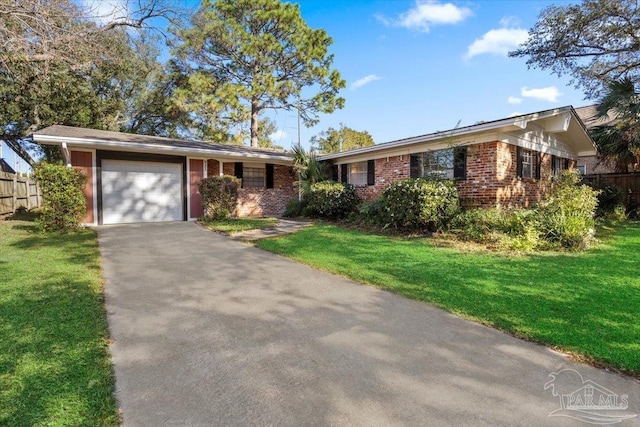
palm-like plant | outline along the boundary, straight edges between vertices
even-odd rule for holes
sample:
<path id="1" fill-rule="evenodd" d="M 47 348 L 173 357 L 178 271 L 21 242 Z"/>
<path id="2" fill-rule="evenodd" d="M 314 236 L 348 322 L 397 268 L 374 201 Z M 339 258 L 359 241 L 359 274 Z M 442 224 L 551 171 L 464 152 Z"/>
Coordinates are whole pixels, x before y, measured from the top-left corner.
<path id="1" fill-rule="evenodd" d="M 591 135 L 597 145 L 599 153 L 606 163 L 614 167 L 617 172 L 628 172 L 630 164 L 636 170 L 640 157 L 640 94 L 636 91 L 634 82 L 629 77 L 622 80 L 610 82 L 606 93 L 599 103 L 598 110 L 598 118 L 615 116 L 615 122 L 595 127 L 591 131 Z"/>
<path id="2" fill-rule="evenodd" d="M 326 166 L 324 162 L 319 161 L 315 155 L 310 153 L 307 153 L 300 144 L 296 144 L 292 149 L 293 159 L 293 166 L 298 176 L 298 181 L 303 195 L 309 193 L 311 187 L 314 183 L 322 181 L 326 179 Z"/>

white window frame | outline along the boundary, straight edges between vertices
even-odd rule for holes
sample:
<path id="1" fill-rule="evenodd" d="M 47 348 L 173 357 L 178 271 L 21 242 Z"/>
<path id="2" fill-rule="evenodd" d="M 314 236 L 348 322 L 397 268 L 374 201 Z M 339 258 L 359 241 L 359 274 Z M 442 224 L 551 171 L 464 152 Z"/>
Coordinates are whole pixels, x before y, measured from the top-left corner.
<path id="1" fill-rule="evenodd" d="M 266 188 L 266 166 L 250 165 L 245 164 L 243 168 L 242 174 L 243 188 Z"/>
<path id="2" fill-rule="evenodd" d="M 354 186 L 366 186 L 368 181 L 367 179 L 368 171 L 368 166 L 367 161 L 361 161 L 363 162 L 350 163 L 349 166 L 348 182 Z"/>
<path id="3" fill-rule="evenodd" d="M 454 147 L 425 152 L 422 156 L 422 177 L 428 177 L 430 176 L 447 179 L 454 179 L 454 170 L 455 158 Z"/>

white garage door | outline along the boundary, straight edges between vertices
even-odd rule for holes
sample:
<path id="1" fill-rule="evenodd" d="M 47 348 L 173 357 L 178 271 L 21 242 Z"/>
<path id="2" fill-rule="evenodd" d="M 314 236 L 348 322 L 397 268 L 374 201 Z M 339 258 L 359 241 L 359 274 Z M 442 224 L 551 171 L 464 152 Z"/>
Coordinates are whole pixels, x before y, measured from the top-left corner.
<path id="1" fill-rule="evenodd" d="M 104 159 L 102 163 L 101 179 L 102 183 L 102 208 L 104 224 L 167 221 L 178 221 L 183 220 L 182 171 L 182 164 L 169 163 L 111 160 Z"/>

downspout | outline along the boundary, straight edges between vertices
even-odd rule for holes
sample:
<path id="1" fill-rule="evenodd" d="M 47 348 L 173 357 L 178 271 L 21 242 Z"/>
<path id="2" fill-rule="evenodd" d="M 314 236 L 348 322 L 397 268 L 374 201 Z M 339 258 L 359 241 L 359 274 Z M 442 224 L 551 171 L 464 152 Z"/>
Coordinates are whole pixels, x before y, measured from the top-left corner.
<path id="1" fill-rule="evenodd" d="M 62 142 L 62 143 L 61 147 L 64 161 L 67 167 L 71 167 L 72 165 L 70 152 L 69 150 L 66 142 Z"/>

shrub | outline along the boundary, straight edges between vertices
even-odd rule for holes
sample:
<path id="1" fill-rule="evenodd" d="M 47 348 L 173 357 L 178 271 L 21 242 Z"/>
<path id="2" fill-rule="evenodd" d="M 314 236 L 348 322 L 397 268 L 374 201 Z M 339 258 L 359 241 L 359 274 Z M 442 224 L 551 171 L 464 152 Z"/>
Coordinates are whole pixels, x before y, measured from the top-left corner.
<path id="1" fill-rule="evenodd" d="M 40 186 L 43 196 L 43 205 L 36 223 L 42 231 L 65 231 L 77 229 L 86 213 L 86 200 L 81 190 L 87 181 L 86 176 L 79 170 L 59 164 L 40 163 L 34 170 L 34 176 Z"/>
<path id="2" fill-rule="evenodd" d="M 598 192 L 587 185 L 578 185 L 580 177 L 576 171 L 565 171 L 560 179 L 555 183 L 546 199 L 537 206 L 536 210 L 539 214 L 540 228 L 543 238 L 550 242 L 559 244 L 564 247 L 577 248 L 585 247 L 593 237 L 595 221 L 594 216 L 597 204 Z"/>
<path id="3" fill-rule="evenodd" d="M 227 175 L 221 176 L 214 176 L 203 179 L 199 185 L 199 191 L 202 196 L 203 210 L 205 218 L 213 220 L 224 219 L 228 217 L 234 210 L 237 204 L 240 181 L 238 178 Z"/>
<path id="4" fill-rule="evenodd" d="M 287 203 L 284 213 L 284 217 L 295 218 L 303 216 L 303 212 L 304 212 L 307 205 L 306 199 L 299 200 L 297 199 L 290 199 Z"/>
<path id="5" fill-rule="evenodd" d="M 459 210 L 459 201 L 457 189 L 452 181 L 430 180 L 422 178 L 411 178 L 393 182 L 384 190 L 381 199 L 382 208 L 380 214 L 380 220 L 386 225 L 407 230 L 424 230 L 435 231 L 442 230 L 451 220 Z"/>
<path id="6" fill-rule="evenodd" d="M 306 215 L 335 219 L 344 218 L 354 211 L 358 203 L 358 198 L 352 185 L 333 181 L 325 181 L 312 184 L 306 197 L 307 206 L 305 210 Z"/>
<path id="7" fill-rule="evenodd" d="M 484 208 L 462 211 L 452 222 L 451 228 L 456 236 L 464 240 L 468 240 L 495 245 L 504 250 L 514 250 L 529 251 L 544 245 L 540 237 L 539 225 L 537 219 L 537 213 L 530 209 L 516 209 Z"/>
<path id="8" fill-rule="evenodd" d="M 602 182 L 592 186 L 595 190 L 599 190 L 599 193 L 597 197 L 597 209 L 595 213 L 597 217 L 602 217 L 612 213 L 617 210 L 622 203 L 624 194 L 617 186 L 612 183 L 606 182 Z"/>

